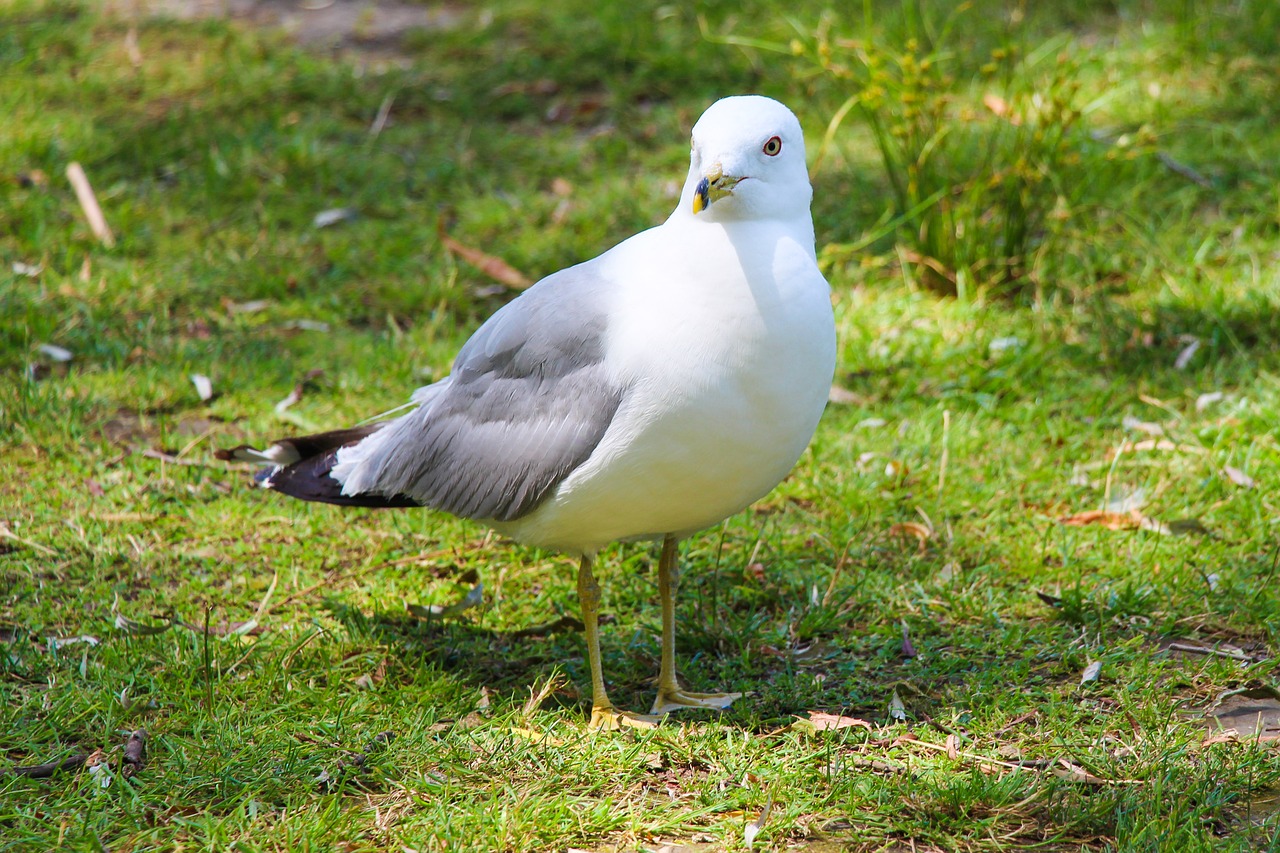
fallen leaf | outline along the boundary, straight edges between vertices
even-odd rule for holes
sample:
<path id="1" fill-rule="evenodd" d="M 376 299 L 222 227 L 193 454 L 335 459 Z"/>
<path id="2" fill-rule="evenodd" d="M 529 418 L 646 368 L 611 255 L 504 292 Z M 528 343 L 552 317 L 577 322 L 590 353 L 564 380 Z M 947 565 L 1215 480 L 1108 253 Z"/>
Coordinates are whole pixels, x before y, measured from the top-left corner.
<path id="1" fill-rule="evenodd" d="M 289 394 L 275 405 L 276 414 L 282 414 L 295 404 L 301 400 L 308 385 L 325 373 L 323 369 L 316 368 L 307 371 L 301 380 L 297 382 Z"/>
<path id="2" fill-rule="evenodd" d="M 1058 519 L 1060 523 L 1071 526 L 1078 526 L 1099 525 L 1114 530 L 1122 530 L 1137 529 L 1140 525 L 1143 517 L 1137 511 L 1124 513 L 1112 512 L 1104 510 L 1091 510 Z"/>
<path id="3" fill-rule="evenodd" d="M 208 401 L 214 396 L 211 380 L 208 376 L 201 374 L 193 374 L 189 377 L 196 389 L 199 399 L 203 401 Z"/>
<path id="4" fill-rule="evenodd" d="M 932 530 L 923 523 L 913 521 L 896 523 L 890 526 L 887 531 L 887 535 L 916 539 L 919 550 L 924 551 L 925 544 L 932 534 Z"/>
<path id="5" fill-rule="evenodd" d="M 1164 430 L 1163 426 L 1156 422 L 1144 421 L 1132 415 L 1125 415 L 1122 421 L 1122 426 L 1127 430 L 1144 432 L 1149 435 L 1156 436 L 1160 436 L 1164 434 Z"/>
<path id="6" fill-rule="evenodd" d="M 1256 481 L 1246 473 L 1239 469 L 1232 466 L 1224 466 L 1223 472 L 1232 483 L 1243 488 L 1250 489 L 1256 488 Z"/>
<path id="7" fill-rule="evenodd" d="M 765 805 L 756 819 L 748 823 L 744 828 L 744 842 L 748 849 L 752 848 L 755 839 L 767 820 L 771 811 L 773 800 L 771 793 L 767 799 Z"/>
<path id="8" fill-rule="evenodd" d="M 1201 747 L 1205 747 L 1216 744 L 1225 743 L 1234 743 L 1239 742 L 1240 738 L 1238 731 L 1234 729 L 1226 729 L 1219 733 L 1205 738 L 1201 743 Z"/>
<path id="9" fill-rule="evenodd" d="M 910 638 L 908 627 L 904 619 L 901 622 L 902 646 L 902 653 L 905 658 L 913 658 L 917 656 L 917 652 Z"/>
<path id="10" fill-rule="evenodd" d="M 1129 491 L 1118 487 L 1110 497 L 1105 507 L 1106 511 L 1117 513 L 1137 512 L 1146 504 L 1146 491 L 1140 487 Z"/>
<path id="11" fill-rule="evenodd" d="M 252 300 L 240 303 L 227 299 L 223 299 L 222 304 L 227 313 L 232 315 L 239 314 L 248 314 L 260 312 L 270 307 L 272 301 L 264 299 Z"/>
<path id="12" fill-rule="evenodd" d="M 49 645 L 54 649 L 60 649 L 66 646 L 83 643 L 93 646 L 99 645 L 100 641 L 97 637 L 89 635 L 80 635 L 82 636 L 64 637 L 50 637 L 48 641 Z"/>
<path id="13" fill-rule="evenodd" d="M 1001 97 L 993 93 L 989 93 L 983 96 L 983 103 L 985 107 L 995 115 L 1006 120 L 1012 125 L 1017 126 L 1022 122 L 1017 115 L 1013 113 L 1007 101 Z"/>
<path id="14" fill-rule="evenodd" d="M 43 343 L 37 347 L 38 351 L 55 362 L 64 363 L 71 361 L 73 357 L 73 353 L 68 349 L 52 344 Z"/>
<path id="15" fill-rule="evenodd" d="M 515 726 L 507 730 L 512 733 L 524 738 L 529 741 L 535 743 L 553 746 L 558 746 L 563 745 L 564 740 L 547 732 L 541 732 L 530 728 L 518 726 Z"/>
<path id="16" fill-rule="evenodd" d="M 828 399 L 830 403 L 838 405 L 854 405 L 862 402 L 862 398 L 850 390 L 841 386 L 833 384 L 830 388 Z"/>
<path id="17" fill-rule="evenodd" d="M 501 259 L 485 253 L 477 249 L 464 245 L 446 233 L 441 222 L 438 232 L 439 238 L 446 250 L 474 266 L 492 279 L 515 289 L 525 289 L 533 283 L 522 273 Z"/>
<path id="18" fill-rule="evenodd" d="M 1101 662 L 1097 661 L 1093 661 L 1088 664 L 1084 670 L 1081 677 L 1080 682 L 1082 686 L 1087 683 L 1094 682 L 1099 678 L 1102 666 Z"/>
<path id="19" fill-rule="evenodd" d="M 1220 391 L 1201 393 L 1195 401 L 1195 411 L 1200 412 L 1212 405 L 1219 402 L 1225 398 L 1225 394 Z"/>
<path id="20" fill-rule="evenodd" d="M 14 274 L 28 277 L 37 277 L 44 269 L 43 265 L 39 264 L 27 264 L 23 262 L 14 262 L 12 265 L 12 270 Z"/>
<path id="21" fill-rule="evenodd" d="M 1172 451 L 1201 454 L 1207 453 L 1206 449 L 1201 446 L 1180 444 L 1164 439 L 1147 439 L 1142 441 L 1124 444 L 1123 451 L 1147 451 L 1151 450 Z"/>
<path id="22" fill-rule="evenodd" d="M 905 706 L 896 688 L 895 687 L 889 705 L 889 714 L 892 719 L 899 721 L 905 721 L 907 717 Z"/>
<path id="23" fill-rule="evenodd" d="M 860 718 L 818 711 L 809 711 L 809 720 L 800 722 L 811 724 L 815 731 L 828 731 L 854 727 L 863 728 L 871 732 L 874 728 L 873 724 Z"/>
<path id="24" fill-rule="evenodd" d="M 313 226 L 318 229 L 329 227 L 336 224 L 353 219 L 357 216 L 357 211 L 352 208 L 346 207 L 323 210 L 316 214 L 313 220 Z"/>
<path id="25" fill-rule="evenodd" d="M 908 466 L 899 460 L 891 460 L 886 463 L 884 471 L 884 476 L 895 479 L 901 479 L 906 477 L 909 472 Z"/>
<path id="26" fill-rule="evenodd" d="M 1059 518 L 1059 523 L 1071 526 L 1082 526 L 1097 525 L 1113 530 L 1128 530 L 1141 529 L 1165 535 L 1171 535 L 1179 532 L 1160 520 L 1143 515 L 1136 508 L 1123 511 L 1108 509 L 1106 510 L 1090 510 Z M 1114 507 L 1118 502 L 1114 502 L 1108 506 Z M 1118 503 L 1123 506 L 1123 502 Z"/>
<path id="27" fill-rule="evenodd" d="M 1108 785 L 1109 781 L 1093 774 L 1083 768 L 1064 759 L 1059 759 L 1059 766 L 1054 768 L 1053 773 L 1059 778 L 1067 781 L 1092 785 Z"/>
<path id="28" fill-rule="evenodd" d="M 111 785 L 113 778 L 106 755 L 101 750 L 97 750 L 86 760 L 85 765 L 89 771 L 91 777 L 96 779 L 99 785 L 103 790 Z"/>
<path id="29" fill-rule="evenodd" d="M 445 606 L 436 604 L 430 605 L 408 604 L 407 609 L 410 613 L 420 618 L 428 618 L 446 616 L 455 616 L 469 609 L 477 606 L 483 602 L 483 583 L 478 583 L 453 604 Z"/>
<path id="30" fill-rule="evenodd" d="M 279 326 L 283 330 L 288 330 L 311 331 L 325 333 L 329 332 L 331 328 L 328 323 L 321 321 L 306 319 L 295 319 L 287 321 Z"/>
<path id="31" fill-rule="evenodd" d="M 1174 535 L 1175 531 L 1163 522 L 1148 516 L 1140 516 L 1139 529 L 1145 530 L 1163 535 Z"/>
<path id="32" fill-rule="evenodd" d="M 117 612 L 114 624 L 118 630 L 137 636 L 145 636 L 159 634 L 169 630 L 174 626 L 175 622 L 170 620 L 162 624 L 149 625 L 135 621 Z"/>
<path id="33" fill-rule="evenodd" d="M 855 429 L 877 429 L 885 426 L 887 422 L 884 418 L 872 417 L 861 420 L 855 425 Z"/>
<path id="34" fill-rule="evenodd" d="M 757 651 L 766 656 L 786 659 L 794 663 L 802 665 L 817 663 L 835 656 L 839 653 L 838 649 L 831 644 L 825 643 L 819 640 L 800 644 L 781 649 L 771 645 L 764 644 L 755 646 Z"/>
<path id="35" fill-rule="evenodd" d="M 1175 369 L 1180 370 L 1184 370 L 1188 365 L 1200 347 L 1200 339 L 1192 337 L 1189 342 L 1178 354 L 1175 360 L 1174 365 Z"/>

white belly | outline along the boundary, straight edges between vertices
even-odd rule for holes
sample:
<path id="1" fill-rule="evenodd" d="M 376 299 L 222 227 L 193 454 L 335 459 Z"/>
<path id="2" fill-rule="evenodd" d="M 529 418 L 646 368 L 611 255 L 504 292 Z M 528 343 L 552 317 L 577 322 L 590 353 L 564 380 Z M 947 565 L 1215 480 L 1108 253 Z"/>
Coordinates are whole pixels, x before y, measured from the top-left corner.
<path id="1" fill-rule="evenodd" d="M 768 281 L 725 280 L 714 271 L 681 270 L 671 282 L 620 294 L 619 316 L 627 317 L 624 333 L 609 336 L 609 357 L 627 391 L 615 420 L 594 453 L 534 513 L 498 528 L 524 542 L 570 552 L 592 552 L 614 540 L 686 534 L 715 524 L 765 495 L 787 475 L 807 445 L 823 410 L 834 370 L 835 336 L 828 289 L 804 246 L 773 241 L 750 247 L 769 250 Z M 717 285 L 707 289 L 687 285 L 704 277 Z"/>

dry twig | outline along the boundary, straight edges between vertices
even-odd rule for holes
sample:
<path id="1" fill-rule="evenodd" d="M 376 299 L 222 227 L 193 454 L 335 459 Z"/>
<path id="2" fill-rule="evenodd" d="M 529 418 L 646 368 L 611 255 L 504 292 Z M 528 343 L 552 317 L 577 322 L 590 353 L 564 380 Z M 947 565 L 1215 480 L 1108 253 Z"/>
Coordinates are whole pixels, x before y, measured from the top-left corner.
<path id="1" fill-rule="evenodd" d="M 86 218 L 95 236 L 108 248 L 114 247 L 115 239 L 106 221 L 91 185 L 81 165 L 77 162 L 72 162 L 67 166 L 66 175 L 74 190 Z"/>
<path id="2" fill-rule="evenodd" d="M 82 752 L 72 755 L 60 760 L 36 765 L 15 766 L 8 771 L 14 775 L 30 778 L 50 778 L 60 771 L 68 771 L 78 769 L 84 765 L 91 754 Z"/>
<path id="3" fill-rule="evenodd" d="M 123 754 L 123 765 L 122 775 L 127 778 L 141 771 L 145 762 L 145 750 L 147 735 L 145 729 L 137 729 L 130 734 L 125 744 Z"/>

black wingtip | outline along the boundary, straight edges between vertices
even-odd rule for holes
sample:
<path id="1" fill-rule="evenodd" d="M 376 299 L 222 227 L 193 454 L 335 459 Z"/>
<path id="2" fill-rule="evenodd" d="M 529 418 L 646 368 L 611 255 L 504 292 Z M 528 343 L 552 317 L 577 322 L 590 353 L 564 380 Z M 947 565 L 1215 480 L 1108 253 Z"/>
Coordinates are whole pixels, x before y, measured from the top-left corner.
<path id="1" fill-rule="evenodd" d="M 354 507 L 381 508 L 399 508 L 421 506 L 418 502 L 402 495 L 387 496 L 373 493 L 365 493 L 352 495 L 342 494 L 342 484 L 329 475 L 336 461 L 338 449 L 336 448 L 287 466 L 265 469 L 265 475 L 260 481 L 268 488 L 302 500 Z"/>
<path id="2" fill-rule="evenodd" d="M 402 495 L 389 496 L 371 493 L 351 495 L 343 494 L 341 483 L 330 476 L 339 450 L 357 443 L 378 430 L 383 424 L 371 425 L 284 439 L 274 443 L 288 446 L 288 457 L 296 460 L 288 464 L 263 467 L 254 476 L 255 481 L 262 486 L 298 499 L 344 506 L 378 508 L 396 508 L 420 506 L 419 502 Z M 214 451 L 216 458 L 231 461 L 261 458 L 263 454 L 248 445 Z"/>

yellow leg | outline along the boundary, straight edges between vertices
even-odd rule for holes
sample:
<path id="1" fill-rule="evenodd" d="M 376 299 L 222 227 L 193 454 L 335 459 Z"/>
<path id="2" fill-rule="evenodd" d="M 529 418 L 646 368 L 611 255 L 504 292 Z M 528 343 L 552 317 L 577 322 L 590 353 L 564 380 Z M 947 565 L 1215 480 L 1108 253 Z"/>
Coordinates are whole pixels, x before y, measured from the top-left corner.
<path id="1" fill-rule="evenodd" d="M 672 535 L 664 538 L 659 564 L 659 590 L 662 606 L 662 649 L 658 691 L 650 715 L 662 715 L 673 711 L 691 708 L 722 710 L 729 707 L 732 702 L 744 695 L 740 693 L 694 693 L 685 691 L 679 686 L 675 672 L 675 595 L 678 584 L 678 542 Z"/>
<path id="2" fill-rule="evenodd" d="M 612 730 L 627 726 L 645 728 L 655 726 L 658 719 L 616 710 L 607 696 L 602 667 L 598 624 L 600 589 L 591 569 L 592 556 L 582 555 L 577 581 L 578 593 L 585 631 L 588 658 L 592 682 L 592 715 L 588 728 Z"/>

